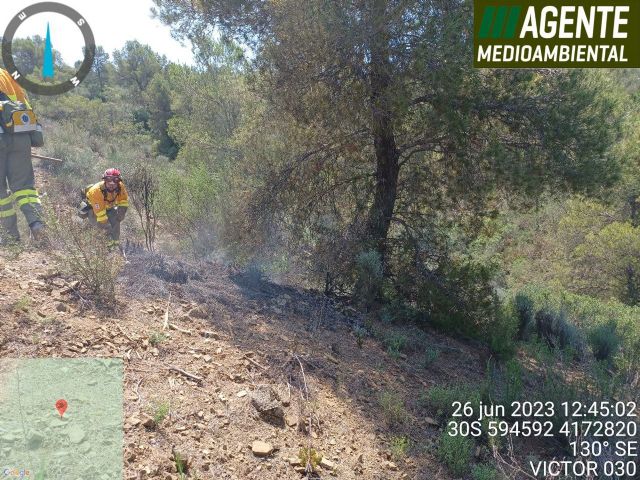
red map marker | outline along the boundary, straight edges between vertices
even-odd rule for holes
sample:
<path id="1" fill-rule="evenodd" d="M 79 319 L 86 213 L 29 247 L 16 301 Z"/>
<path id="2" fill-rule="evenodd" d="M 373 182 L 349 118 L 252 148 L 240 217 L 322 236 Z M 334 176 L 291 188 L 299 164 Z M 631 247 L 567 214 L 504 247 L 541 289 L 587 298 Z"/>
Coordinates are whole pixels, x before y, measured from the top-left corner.
<path id="1" fill-rule="evenodd" d="M 55 406 L 59 413 L 61 417 L 61 419 L 66 410 L 68 406 L 67 401 L 63 399 L 60 399 L 56 401 Z"/>

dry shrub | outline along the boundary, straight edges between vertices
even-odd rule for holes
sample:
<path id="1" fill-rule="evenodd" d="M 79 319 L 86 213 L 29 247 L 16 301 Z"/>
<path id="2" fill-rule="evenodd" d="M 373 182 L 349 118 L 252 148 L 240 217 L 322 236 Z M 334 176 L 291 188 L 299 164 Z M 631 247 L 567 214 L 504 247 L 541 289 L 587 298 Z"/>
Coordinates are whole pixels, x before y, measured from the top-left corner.
<path id="1" fill-rule="evenodd" d="M 80 281 L 82 286 L 91 294 L 96 304 L 103 306 L 114 305 L 116 297 L 116 280 L 124 264 L 124 260 L 117 248 L 109 247 L 104 233 L 97 228 L 67 213 L 57 218 L 51 216 L 48 222 L 52 253 L 58 264 L 70 275 Z"/>

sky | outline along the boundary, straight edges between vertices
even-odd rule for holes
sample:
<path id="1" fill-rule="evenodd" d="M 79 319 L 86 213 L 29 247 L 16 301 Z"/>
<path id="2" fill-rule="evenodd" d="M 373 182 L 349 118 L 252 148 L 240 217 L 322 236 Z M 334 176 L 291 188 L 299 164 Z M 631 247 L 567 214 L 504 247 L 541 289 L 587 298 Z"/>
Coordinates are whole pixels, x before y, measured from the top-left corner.
<path id="1" fill-rule="evenodd" d="M 166 56 L 169 60 L 179 63 L 193 64 L 193 56 L 188 45 L 183 46 L 171 37 L 169 28 L 157 20 L 152 18 L 150 10 L 154 3 L 150 0 L 57 0 L 57 2 L 67 5 L 78 11 L 88 22 L 95 37 L 96 45 L 101 46 L 110 54 L 116 49 L 122 48 L 126 41 L 134 39 L 151 46 L 154 51 Z M 39 14 L 24 21 L 16 33 L 16 37 L 29 37 L 37 34 L 44 38 L 46 34 L 47 24 L 50 23 L 52 45 L 54 49 L 59 51 L 67 65 L 73 65 L 76 60 L 82 59 L 82 47 L 84 43 L 79 29 L 66 17 L 55 14 Z M 0 37 L 13 16 L 21 12 L 21 8 L 37 3 L 39 0 L 13 0 L 2 7 L 0 18 Z"/>

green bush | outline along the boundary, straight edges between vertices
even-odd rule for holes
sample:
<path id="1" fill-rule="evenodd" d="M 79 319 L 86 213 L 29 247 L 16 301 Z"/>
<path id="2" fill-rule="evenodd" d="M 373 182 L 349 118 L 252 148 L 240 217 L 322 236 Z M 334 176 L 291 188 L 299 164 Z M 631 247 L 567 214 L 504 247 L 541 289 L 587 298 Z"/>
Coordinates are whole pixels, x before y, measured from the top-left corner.
<path id="1" fill-rule="evenodd" d="M 475 262 L 468 261 L 458 263 L 452 262 L 442 267 L 440 272 L 434 278 L 419 284 L 419 289 L 417 293 L 417 305 L 433 325 L 447 332 L 452 332 L 478 338 L 489 338 L 499 318 L 500 305 L 492 281 L 495 275 L 494 267 Z"/>
<path id="2" fill-rule="evenodd" d="M 379 252 L 372 251 L 360 252 L 356 258 L 356 281 L 355 285 L 354 296 L 358 303 L 364 308 L 370 308 L 375 302 L 381 292 L 383 277 L 383 267 Z"/>
<path id="3" fill-rule="evenodd" d="M 544 340 L 553 348 L 559 348 L 565 350 L 570 350 L 573 355 L 577 358 L 582 358 L 585 350 L 584 341 L 578 329 L 568 321 L 567 313 L 564 309 L 556 311 L 546 308 L 539 311 L 535 314 L 535 319 L 536 331 L 538 338 Z"/>
<path id="4" fill-rule="evenodd" d="M 406 436 L 402 436 L 398 437 L 394 437 L 391 439 L 390 446 L 391 453 L 394 459 L 397 460 L 404 458 L 407 454 L 410 445 L 409 440 Z"/>
<path id="5" fill-rule="evenodd" d="M 359 348 L 363 348 L 365 338 L 368 336 L 368 332 L 366 328 L 364 327 L 365 326 L 355 325 L 352 330 L 354 335 L 356 339 L 356 342 Z"/>
<path id="6" fill-rule="evenodd" d="M 527 340 L 531 334 L 534 327 L 534 305 L 532 300 L 527 296 L 520 293 L 516 295 L 514 300 L 515 308 L 519 322 L 517 336 L 519 340 Z"/>
<path id="7" fill-rule="evenodd" d="M 427 347 L 424 352 L 421 363 L 422 367 L 426 369 L 433 363 L 436 361 L 440 354 L 440 352 L 438 349 L 431 347 Z"/>
<path id="8" fill-rule="evenodd" d="M 156 402 L 151 411 L 152 416 L 153 420 L 153 424 L 157 427 L 162 423 L 169 413 L 170 409 L 170 404 L 165 401 L 161 402 Z"/>
<path id="9" fill-rule="evenodd" d="M 511 359 L 501 365 L 491 361 L 487 364 L 487 370 L 485 382 L 482 388 L 482 401 L 487 404 L 491 403 L 505 405 L 509 405 L 513 402 L 521 399 L 523 387 L 523 373 L 521 365 L 517 359 Z"/>
<path id="10" fill-rule="evenodd" d="M 473 480 L 496 480 L 498 477 L 498 473 L 495 468 L 490 465 L 484 464 L 479 465 L 475 465 L 472 469 L 472 476 Z"/>
<path id="11" fill-rule="evenodd" d="M 563 312 L 563 321 L 566 325 L 562 334 L 566 342 L 581 353 L 585 351 L 585 341 L 582 337 L 582 332 L 588 332 L 587 339 L 595 355 L 596 349 L 601 356 L 606 355 L 607 350 L 614 349 L 617 354 L 611 351 L 614 362 L 620 370 L 632 371 L 637 370 L 640 365 L 640 324 L 637 320 L 640 316 L 640 307 L 628 306 L 616 301 L 605 302 L 588 296 L 574 294 L 559 290 L 554 290 L 531 285 L 522 289 L 519 293 L 528 297 L 533 304 L 536 312 L 544 310 L 555 316 L 560 315 L 554 312 Z M 619 341 L 618 347 L 611 335 L 611 326 L 614 322 L 616 324 L 615 335 Z"/>
<path id="12" fill-rule="evenodd" d="M 484 337 L 489 339 L 489 346 L 492 352 L 499 358 L 505 360 L 509 359 L 515 354 L 516 348 L 515 340 L 517 335 L 517 327 L 515 319 L 504 309 L 499 309 L 494 320 L 490 325 L 486 325 Z"/>
<path id="13" fill-rule="evenodd" d="M 420 312 L 405 302 L 397 298 L 393 298 L 380 309 L 380 319 L 383 323 L 390 324 L 394 323 L 399 324 L 405 324 L 414 322 L 418 320 L 420 316 Z"/>
<path id="14" fill-rule="evenodd" d="M 565 379 L 563 375 L 564 368 L 559 368 L 555 362 L 546 366 L 546 371 L 543 379 L 543 383 L 541 387 L 536 393 L 537 398 L 531 399 L 534 401 L 549 402 L 553 402 L 556 407 L 554 415 L 549 418 L 553 425 L 554 429 L 554 433 L 565 446 L 568 445 L 569 439 L 566 435 L 559 435 L 559 430 L 565 422 L 572 421 L 572 417 L 564 415 L 563 409 L 559 407 L 563 402 L 567 402 L 570 406 L 573 402 L 580 402 L 584 404 L 589 404 L 597 399 L 592 393 L 589 385 L 585 382 L 570 382 Z M 602 400 L 608 400 L 603 397 Z"/>
<path id="15" fill-rule="evenodd" d="M 442 386 L 433 386 L 428 392 L 426 398 L 427 404 L 433 409 L 437 416 L 450 417 L 454 411 L 453 403 L 457 401 L 464 403 L 469 401 L 476 412 L 479 407 L 480 401 L 480 388 L 470 385 L 459 384 L 446 387 Z"/>
<path id="16" fill-rule="evenodd" d="M 385 343 L 387 351 L 392 358 L 397 359 L 406 347 L 408 343 L 408 340 L 406 336 L 400 333 L 395 332 L 389 334 L 385 339 Z"/>
<path id="17" fill-rule="evenodd" d="M 605 324 L 598 325 L 592 328 L 588 335 L 588 339 L 594 355 L 597 360 L 603 360 L 612 361 L 621 344 L 621 340 L 617 333 L 617 323 L 613 320 Z"/>
<path id="18" fill-rule="evenodd" d="M 379 397 L 378 401 L 384 416 L 384 418 L 388 425 L 393 426 L 399 425 L 405 422 L 408 418 L 408 414 L 404 402 L 398 393 L 390 391 L 383 391 Z"/>
<path id="19" fill-rule="evenodd" d="M 448 468 L 452 474 L 457 477 L 465 475 L 469 472 L 471 464 L 473 452 L 473 441 L 469 438 L 461 435 L 451 436 L 446 430 L 442 432 L 439 440 L 437 453 L 439 458 Z"/>
<path id="20" fill-rule="evenodd" d="M 182 249 L 202 257 L 214 250 L 219 237 L 213 233 L 219 231 L 218 224 L 222 215 L 221 211 L 220 196 L 225 189 L 222 179 L 205 164 L 201 163 L 178 168 L 178 167 L 167 169 L 159 180 L 160 187 L 157 210 L 160 221 L 173 227 L 167 230 L 174 235 Z"/>
<path id="21" fill-rule="evenodd" d="M 154 347 L 156 347 L 168 339 L 169 337 L 165 334 L 161 332 L 156 331 L 152 331 L 149 335 L 149 344 L 153 346 Z"/>
<path id="22" fill-rule="evenodd" d="M 323 456 L 314 449 L 309 447 L 301 447 L 298 454 L 298 459 L 300 460 L 300 464 L 306 468 L 310 468 L 312 472 L 316 472 L 320 468 L 320 464 L 322 460 Z"/>

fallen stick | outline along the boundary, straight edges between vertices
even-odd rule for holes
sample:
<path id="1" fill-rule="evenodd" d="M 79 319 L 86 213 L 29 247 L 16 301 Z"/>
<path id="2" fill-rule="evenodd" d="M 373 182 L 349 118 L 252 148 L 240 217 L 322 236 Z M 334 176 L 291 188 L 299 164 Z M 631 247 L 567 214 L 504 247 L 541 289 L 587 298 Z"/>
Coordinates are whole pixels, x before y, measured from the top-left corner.
<path id="1" fill-rule="evenodd" d="M 138 390 L 143 380 L 142 381 L 142 377 L 138 382 L 136 387 L 134 391 L 134 392 L 137 396 L 138 397 L 136 401 L 138 401 L 138 403 L 141 399 L 141 397 Z"/>
<path id="2" fill-rule="evenodd" d="M 246 355 L 244 355 L 243 358 L 247 360 L 253 364 L 264 370 L 268 370 L 268 367 L 265 367 L 260 364 Z"/>
<path id="3" fill-rule="evenodd" d="M 132 342 L 134 342 L 134 341 L 122 328 L 118 323 L 115 323 L 116 326 L 123 336 L 124 336 L 129 340 Z"/>
<path id="4" fill-rule="evenodd" d="M 169 366 L 168 369 L 175 372 L 179 373 L 196 382 L 200 384 L 203 382 L 203 378 L 199 377 L 195 375 L 185 371 L 177 367 L 173 366 Z"/>
<path id="5" fill-rule="evenodd" d="M 57 163 L 64 163 L 64 160 L 51 157 L 49 157 L 33 153 L 31 153 L 31 157 L 38 159 L 52 162 Z"/>
<path id="6" fill-rule="evenodd" d="M 191 335 L 193 333 L 189 330 L 186 330 L 179 327 L 172 323 L 170 323 L 169 326 L 170 328 L 178 331 L 185 334 Z"/>

